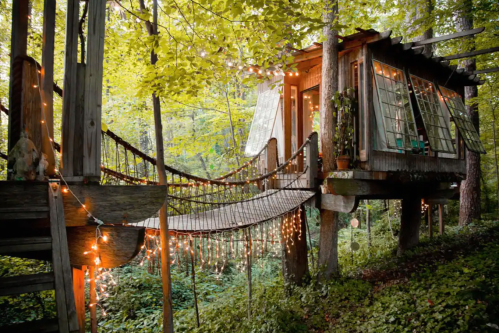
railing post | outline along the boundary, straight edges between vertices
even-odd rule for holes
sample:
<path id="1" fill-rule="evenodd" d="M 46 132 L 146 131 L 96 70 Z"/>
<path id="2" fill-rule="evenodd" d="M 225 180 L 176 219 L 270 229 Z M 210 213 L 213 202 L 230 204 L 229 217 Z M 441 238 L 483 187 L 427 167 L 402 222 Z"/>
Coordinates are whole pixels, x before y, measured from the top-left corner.
<path id="1" fill-rule="evenodd" d="M 309 140 L 307 147 L 306 157 L 307 167 L 306 173 L 307 177 L 308 187 L 315 190 L 318 184 L 317 182 L 318 170 L 318 158 L 319 154 L 318 149 L 318 135 L 316 131 L 310 135 Z"/>
<path id="2" fill-rule="evenodd" d="M 270 172 L 276 169 L 277 167 L 277 139 L 275 138 L 271 138 L 268 142 L 265 157 L 266 169 L 266 173 Z M 271 189 L 276 188 L 276 181 L 270 177 L 266 185 L 266 189 Z"/>

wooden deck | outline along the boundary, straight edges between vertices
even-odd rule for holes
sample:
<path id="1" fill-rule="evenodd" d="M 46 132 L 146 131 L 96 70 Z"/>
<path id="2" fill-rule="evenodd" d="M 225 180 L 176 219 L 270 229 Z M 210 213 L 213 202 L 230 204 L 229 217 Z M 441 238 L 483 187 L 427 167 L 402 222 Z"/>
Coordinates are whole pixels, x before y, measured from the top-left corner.
<path id="1" fill-rule="evenodd" d="M 268 190 L 248 200 L 233 204 L 227 205 L 217 209 L 210 210 L 197 214 L 183 215 L 168 217 L 169 230 L 176 232 L 214 232 L 237 228 L 242 228 L 277 218 L 288 212 L 292 211 L 312 198 L 316 192 L 300 190 Z M 159 229 L 159 218 L 151 218 L 134 225 L 154 229 Z"/>

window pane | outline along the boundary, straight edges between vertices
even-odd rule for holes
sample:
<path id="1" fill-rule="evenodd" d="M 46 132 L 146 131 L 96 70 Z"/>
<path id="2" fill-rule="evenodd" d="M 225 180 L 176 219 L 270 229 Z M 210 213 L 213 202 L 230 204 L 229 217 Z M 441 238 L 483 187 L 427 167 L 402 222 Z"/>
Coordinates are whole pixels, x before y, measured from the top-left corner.
<path id="1" fill-rule="evenodd" d="M 405 150 L 412 150 L 412 148 L 418 146 L 417 131 L 415 124 L 414 117 L 407 88 L 405 75 L 402 70 L 382 63 L 378 61 L 373 61 L 377 90 L 380 101 L 387 144 L 389 148 Z"/>
<path id="2" fill-rule="evenodd" d="M 279 88 L 276 86 L 274 89 L 263 92 L 258 95 L 257 103 L 245 150 L 245 156 L 254 156 L 260 152 L 270 138 L 272 133 L 280 98 Z"/>
<path id="3" fill-rule="evenodd" d="M 410 78 L 421 114 L 424 126 L 426 130 L 430 146 L 433 151 L 437 152 L 456 153 L 452 143 L 449 126 L 445 121 L 444 114 L 439 102 L 435 85 L 431 82 L 420 78 L 411 74 Z"/>
<path id="4" fill-rule="evenodd" d="M 460 95 L 449 89 L 439 86 L 440 93 L 455 123 L 459 130 L 459 132 L 462 136 L 466 145 L 469 150 L 477 153 L 481 153 L 485 154 L 485 150 L 481 142 L 478 134 L 469 116 L 466 111 L 464 104 Z"/>

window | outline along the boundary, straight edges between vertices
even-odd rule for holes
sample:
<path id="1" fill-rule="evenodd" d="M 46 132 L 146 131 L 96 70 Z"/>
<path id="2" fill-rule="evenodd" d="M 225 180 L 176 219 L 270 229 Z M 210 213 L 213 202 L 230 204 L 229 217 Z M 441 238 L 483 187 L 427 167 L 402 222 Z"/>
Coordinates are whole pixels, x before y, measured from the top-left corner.
<path id="1" fill-rule="evenodd" d="M 468 150 L 478 153 L 485 154 L 485 150 L 479 138 L 479 136 L 465 108 L 464 104 L 460 95 L 453 91 L 439 85 L 439 89 L 443 99 L 465 143 Z"/>
<path id="2" fill-rule="evenodd" d="M 245 156 L 254 156 L 260 152 L 270 138 L 271 136 L 275 121 L 280 98 L 279 88 L 275 87 L 274 89 L 265 91 L 258 95 L 257 103 L 248 139 L 245 149 Z"/>
<path id="3" fill-rule="evenodd" d="M 388 148 L 403 150 L 411 150 L 414 148 L 419 149 L 417 130 L 411 105 L 405 76 L 402 70 L 382 63 L 378 61 L 373 60 L 374 73 L 378 97 L 381 108 L 381 117 L 383 122 L 386 139 L 386 144 Z"/>
<path id="4" fill-rule="evenodd" d="M 410 78 L 414 92 L 428 138 L 431 149 L 436 152 L 455 153 L 455 150 L 450 133 L 449 126 L 444 115 L 444 113 L 439 101 L 435 85 L 431 82 L 410 74 Z"/>

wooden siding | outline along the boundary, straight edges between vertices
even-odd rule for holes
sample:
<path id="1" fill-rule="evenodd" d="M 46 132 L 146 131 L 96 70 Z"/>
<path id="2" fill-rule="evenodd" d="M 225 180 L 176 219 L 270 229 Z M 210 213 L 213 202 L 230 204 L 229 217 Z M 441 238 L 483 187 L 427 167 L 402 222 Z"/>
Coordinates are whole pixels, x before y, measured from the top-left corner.
<path id="1" fill-rule="evenodd" d="M 424 172 L 450 172 L 462 174 L 466 174 L 466 164 L 465 160 L 432 157 L 426 156 L 377 151 L 372 151 L 372 171 L 401 171 Z"/>
<path id="2" fill-rule="evenodd" d="M 319 85 L 321 84 L 322 69 L 322 65 L 317 65 L 302 73 L 301 74 L 301 78 L 299 86 L 299 91 L 304 91 Z"/>

